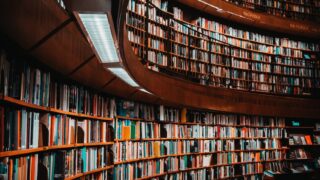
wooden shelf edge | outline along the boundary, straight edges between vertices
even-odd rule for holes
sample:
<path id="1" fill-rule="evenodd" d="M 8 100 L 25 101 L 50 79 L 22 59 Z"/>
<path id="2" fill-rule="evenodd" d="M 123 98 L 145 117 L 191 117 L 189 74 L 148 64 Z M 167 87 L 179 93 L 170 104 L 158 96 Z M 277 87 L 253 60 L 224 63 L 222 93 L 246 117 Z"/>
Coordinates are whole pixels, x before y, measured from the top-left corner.
<path id="1" fill-rule="evenodd" d="M 113 121 L 113 118 L 108 118 L 96 116 L 94 116 L 83 114 L 73 112 L 69 112 L 53 108 L 47 107 L 42 106 L 29 103 L 25 102 L 21 100 L 16 99 L 12 97 L 6 96 L 1 95 L 1 97 L 0 99 L 5 102 L 10 103 L 28 108 L 34 109 L 36 110 L 49 112 L 54 113 L 62 114 L 76 117 L 83 118 L 99 120 L 104 121 Z"/>
<path id="2" fill-rule="evenodd" d="M 86 143 L 80 144 L 62 145 L 48 146 L 35 148 L 31 149 L 16 150 L 10 151 L 6 151 L 0 152 L 0 158 L 16 156 L 19 156 L 32 154 L 49 151 L 53 150 L 66 149 L 76 148 L 83 147 L 103 146 L 111 145 L 115 144 L 113 143 L 115 142 L 105 142 L 101 143 Z"/>
<path id="3" fill-rule="evenodd" d="M 76 175 L 66 178 L 64 179 L 67 180 L 71 180 L 75 179 L 88 175 L 97 173 L 103 171 L 111 169 L 115 166 L 111 165 L 110 166 L 106 166 L 102 168 L 100 168 L 90 171 L 82 173 L 80 173 Z"/>
<path id="4" fill-rule="evenodd" d="M 207 138 L 153 138 L 135 139 L 114 139 L 114 142 L 118 142 L 135 141 L 159 141 L 176 140 L 231 140 L 246 139 L 244 140 L 253 139 L 289 139 L 286 137 L 253 137 L 232 137 L 234 138 L 215 137 L 209 138 L 211 137 Z"/>

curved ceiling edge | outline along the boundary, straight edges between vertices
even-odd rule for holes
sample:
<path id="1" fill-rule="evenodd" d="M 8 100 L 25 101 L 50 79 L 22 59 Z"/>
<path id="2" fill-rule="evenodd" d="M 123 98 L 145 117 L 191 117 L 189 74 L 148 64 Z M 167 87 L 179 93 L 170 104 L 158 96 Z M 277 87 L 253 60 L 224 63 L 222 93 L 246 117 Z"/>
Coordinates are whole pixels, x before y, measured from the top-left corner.
<path id="1" fill-rule="evenodd" d="M 239 113 L 260 115 L 288 117 L 311 118 L 320 118 L 320 100 L 300 98 L 276 96 L 246 92 L 236 90 L 208 87 L 183 80 L 166 75 L 151 71 L 145 68 L 133 52 L 130 44 L 125 26 L 125 15 L 127 3 L 122 3 L 122 7 L 119 13 L 118 26 L 118 31 L 119 49 L 124 65 L 128 71 L 140 85 L 157 96 L 161 98 L 162 101 L 178 104 L 189 107 L 235 113 Z"/>
<path id="2" fill-rule="evenodd" d="M 320 38 L 320 25 L 316 23 L 309 21 L 303 21 L 288 19 L 264 13 L 256 12 L 252 10 L 229 3 L 224 1 L 218 0 L 204 0 L 200 1 L 196 0 L 175 0 L 190 7 L 192 7 L 209 14 L 236 22 L 242 24 L 265 29 L 275 32 L 277 32 L 311 38 L 317 37 Z"/>

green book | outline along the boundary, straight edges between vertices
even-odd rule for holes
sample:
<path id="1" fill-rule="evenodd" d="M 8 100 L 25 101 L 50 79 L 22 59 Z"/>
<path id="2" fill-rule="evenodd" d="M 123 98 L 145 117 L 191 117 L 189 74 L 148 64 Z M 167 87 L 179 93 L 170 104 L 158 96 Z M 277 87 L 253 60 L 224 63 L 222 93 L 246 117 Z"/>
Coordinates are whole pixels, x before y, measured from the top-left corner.
<path id="1" fill-rule="evenodd" d="M 137 122 L 133 121 L 131 123 L 131 138 L 134 139 L 136 138 L 136 123 Z"/>

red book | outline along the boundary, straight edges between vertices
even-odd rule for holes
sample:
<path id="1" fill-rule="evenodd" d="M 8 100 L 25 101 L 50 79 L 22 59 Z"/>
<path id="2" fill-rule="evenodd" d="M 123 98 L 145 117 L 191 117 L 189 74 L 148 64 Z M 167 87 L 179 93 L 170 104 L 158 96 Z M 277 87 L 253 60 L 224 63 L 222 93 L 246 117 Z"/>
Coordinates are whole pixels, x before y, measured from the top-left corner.
<path id="1" fill-rule="evenodd" d="M 311 145 L 312 143 L 310 135 L 307 135 L 305 136 L 306 142 L 308 145 Z"/>

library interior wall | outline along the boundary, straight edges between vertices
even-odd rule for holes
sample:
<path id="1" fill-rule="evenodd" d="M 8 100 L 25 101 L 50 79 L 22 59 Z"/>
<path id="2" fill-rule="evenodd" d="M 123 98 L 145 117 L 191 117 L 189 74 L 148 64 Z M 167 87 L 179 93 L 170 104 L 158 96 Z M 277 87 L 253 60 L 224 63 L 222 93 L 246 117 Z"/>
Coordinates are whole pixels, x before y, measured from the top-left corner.
<path id="1" fill-rule="evenodd" d="M 26 54 L 30 54 L 35 57 L 42 63 L 47 65 L 55 71 L 59 72 L 64 77 L 76 80 L 99 91 L 106 92 L 114 96 L 118 96 L 132 100 L 141 101 L 158 104 L 174 105 L 180 107 L 185 106 L 207 109 L 221 110 L 225 112 L 235 112 L 261 115 L 308 118 L 319 119 L 319 100 L 282 97 L 275 97 L 268 95 L 259 95 L 247 93 L 240 93 L 232 90 L 227 93 L 222 90 L 211 91 L 198 85 L 188 85 L 188 82 L 177 80 L 148 71 L 135 59 L 129 58 L 134 56 L 130 49 L 130 45 L 128 41 L 125 29 L 121 28 L 120 35 L 123 39 L 123 44 L 121 49 L 129 70 L 136 78 L 139 82 L 152 90 L 157 96 L 151 95 L 135 90 L 104 69 L 95 57 L 76 24 L 54 1 L 34 1 L 30 2 L 26 0 L 20 2 L 14 1 L 7 7 L 5 2 L 1 10 L 1 30 L 24 49 Z M 26 105 L 22 103 L 17 107 L 27 107 L 33 109 L 32 105 Z M 83 173 L 74 178 L 88 175 Z M 181 93 L 183 90 L 189 90 L 189 93 Z M 93 76 L 83 76 L 83 74 L 90 74 Z M 211 94 L 206 97 L 200 94 Z M 155 85 L 163 85 L 163 89 Z M 19 8 L 13 11 L 13 7 Z M 4 17 L 17 17 L 15 18 L 6 18 Z M 150 79 L 145 79 L 146 75 Z M 213 105 L 219 103 L 217 107 Z M 275 108 L 277 104 L 280 108 Z M 36 14 L 27 14 L 31 12 Z M 170 82 L 165 85 L 164 82 Z M 107 166 L 106 169 L 111 167 Z"/>

